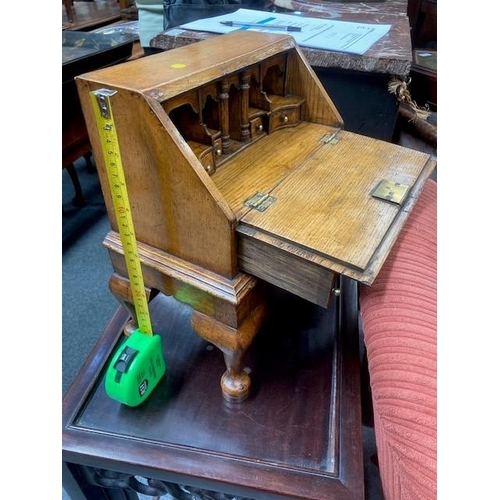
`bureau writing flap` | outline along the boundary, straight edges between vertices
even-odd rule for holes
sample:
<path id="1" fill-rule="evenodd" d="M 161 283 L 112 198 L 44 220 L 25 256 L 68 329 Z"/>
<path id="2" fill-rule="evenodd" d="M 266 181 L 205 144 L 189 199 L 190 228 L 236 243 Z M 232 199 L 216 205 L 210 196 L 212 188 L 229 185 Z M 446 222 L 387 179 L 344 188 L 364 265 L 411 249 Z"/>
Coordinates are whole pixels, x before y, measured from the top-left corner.
<path id="1" fill-rule="evenodd" d="M 265 210 L 248 208 L 240 220 L 237 230 L 242 236 L 262 243 L 262 248 L 274 247 L 285 256 L 289 254 L 317 266 L 341 273 L 367 283 L 371 283 L 388 253 L 425 180 L 432 173 L 433 165 L 429 155 L 375 139 L 344 131 L 337 132 L 333 141 L 320 142 L 317 148 L 304 159 L 267 193 L 273 200 Z M 382 180 L 408 187 L 406 196 L 398 203 L 372 195 Z M 252 256 L 242 254 L 245 269 Z M 255 274 L 257 266 L 250 266 Z M 273 165 L 273 159 L 269 157 L 269 164 Z"/>

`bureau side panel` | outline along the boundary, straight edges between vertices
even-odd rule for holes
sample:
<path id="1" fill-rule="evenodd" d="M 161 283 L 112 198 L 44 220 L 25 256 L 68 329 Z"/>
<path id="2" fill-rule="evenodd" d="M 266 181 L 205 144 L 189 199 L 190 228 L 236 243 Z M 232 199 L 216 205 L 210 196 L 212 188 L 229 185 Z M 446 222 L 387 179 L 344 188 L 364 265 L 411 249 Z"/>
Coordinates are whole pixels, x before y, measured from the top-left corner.
<path id="1" fill-rule="evenodd" d="M 222 199 L 218 198 L 206 187 L 213 185 L 191 150 L 166 116 L 162 122 L 152 111 L 151 107 L 143 96 L 127 90 L 117 89 L 117 93 L 110 98 L 127 185 L 136 235 L 139 241 L 228 277 L 236 275 L 234 216 Z M 118 230 L 99 136 L 92 107 L 90 92 L 103 87 L 100 83 L 78 79 L 77 83 L 84 113 L 112 228 Z"/>
<path id="2" fill-rule="evenodd" d="M 290 94 L 302 96 L 305 100 L 303 105 L 302 116 L 303 120 L 314 123 L 331 126 L 337 128 L 342 129 L 344 125 L 343 119 L 317 76 L 304 57 L 299 47 L 295 47 L 290 53 L 287 64 L 287 90 Z"/>

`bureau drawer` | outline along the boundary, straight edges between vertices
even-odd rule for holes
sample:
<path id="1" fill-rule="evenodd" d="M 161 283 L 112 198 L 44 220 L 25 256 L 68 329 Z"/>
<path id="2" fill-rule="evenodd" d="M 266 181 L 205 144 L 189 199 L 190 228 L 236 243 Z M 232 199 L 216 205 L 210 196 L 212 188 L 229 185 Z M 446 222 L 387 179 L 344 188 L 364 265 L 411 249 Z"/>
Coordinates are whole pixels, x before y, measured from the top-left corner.
<path id="1" fill-rule="evenodd" d="M 215 154 L 213 148 L 210 148 L 205 150 L 202 154 L 199 155 L 199 160 L 206 172 L 211 175 L 216 171 Z"/>
<path id="2" fill-rule="evenodd" d="M 251 138 L 255 138 L 265 133 L 263 121 L 262 116 L 260 116 L 251 120 L 250 121 L 250 132 Z"/>
<path id="3" fill-rule="evenodd" d="M 270 116 L 269 123 L 269 133 L 283 127 L 294 126 L 300 122 L 301 118 L 301 105 L 285 108 L 280 109 L 272 112 Z"/>
<path id="4" fill-rule="evenodd" d="M 215 160 L 216 161 L 218 160 L 216 159 L 222 155 L 222 139 L 220 138 L 213 140 L 213 152 Z"/>
<path id="5" fill-rule="evenodd" d="M 188 142 L 189 145 L 198 158 L 203 167 L 207 173 L 211 175 L 215 172 L 217 164 L 217 158 L 222 155 L 222 141 L 219 137 L 218 139 L 214 140 L 212 146 L 209 146 L 195 142 L 191 141 Z"/>

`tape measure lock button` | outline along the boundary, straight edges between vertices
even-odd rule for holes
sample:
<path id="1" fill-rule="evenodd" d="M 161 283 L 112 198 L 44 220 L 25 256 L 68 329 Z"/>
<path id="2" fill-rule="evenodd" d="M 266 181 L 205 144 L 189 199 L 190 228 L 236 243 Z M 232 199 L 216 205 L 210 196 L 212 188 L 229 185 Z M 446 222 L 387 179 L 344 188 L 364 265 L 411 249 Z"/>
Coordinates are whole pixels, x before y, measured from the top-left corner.
<path id="1" fill-rule="evenodd" d="M 113 365 L 113 367 L 116 371 L 115 380 L 118 384 L 120 382 L 122 374 L 127 372 L 132 362 L 135 357 L 139 352 L 138 350 L 134 349 L 129 346 L 125 346 L 119 355 L 116 361 Z"/>

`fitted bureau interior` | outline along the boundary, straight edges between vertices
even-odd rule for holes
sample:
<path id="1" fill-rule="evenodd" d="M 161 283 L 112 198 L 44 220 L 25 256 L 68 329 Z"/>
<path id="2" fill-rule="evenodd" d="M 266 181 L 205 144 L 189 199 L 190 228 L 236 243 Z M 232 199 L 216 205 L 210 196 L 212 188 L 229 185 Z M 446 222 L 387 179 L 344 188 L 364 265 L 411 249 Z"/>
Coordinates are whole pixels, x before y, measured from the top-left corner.
<path id="1" fill-rule="evenodd" d="M 162 104 L 169 117 L 198 158 L 205 170 L 211 175 L 234 155 L 263 137 L 285 127 L 295 126 L 302 121 L 302 106 L 305 97 L 290 92 L 287 71 L 289 53 L 285 52 L 269 58 L 170 99 Z"/>

